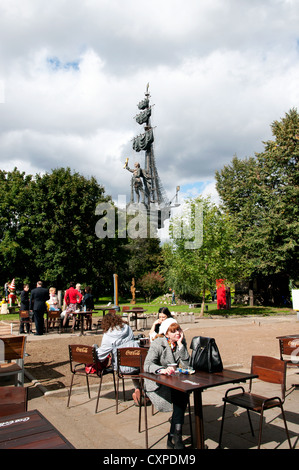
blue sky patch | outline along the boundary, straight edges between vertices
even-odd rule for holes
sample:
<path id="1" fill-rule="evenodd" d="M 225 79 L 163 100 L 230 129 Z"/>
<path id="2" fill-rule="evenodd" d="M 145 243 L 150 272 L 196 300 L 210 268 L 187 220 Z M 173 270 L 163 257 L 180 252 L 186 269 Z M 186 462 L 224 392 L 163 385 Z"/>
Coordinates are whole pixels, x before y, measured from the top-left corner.
<path id="1" fill-rule="evenodd" d="M 207 183 L 203 182 L 195 182 L 186 184 L 180 186 L 180 192 L 186 194 L 190 197 L 195 197 L 200 194 L 201 194 L 205 187 Z"/>
<path id="2" fill-rule="evenodd" d="M 72 61 L 66 62 L 62 62 L 58 57 L 52 56 L 54 57 L 48 57 L 47 59 L 47 63 L 50 65 L 53 70 L 63 70 L 61 69 L 67 70 L 72 69 L 76 71 L 80 70 L 79 69 L 79 60 Z"/>

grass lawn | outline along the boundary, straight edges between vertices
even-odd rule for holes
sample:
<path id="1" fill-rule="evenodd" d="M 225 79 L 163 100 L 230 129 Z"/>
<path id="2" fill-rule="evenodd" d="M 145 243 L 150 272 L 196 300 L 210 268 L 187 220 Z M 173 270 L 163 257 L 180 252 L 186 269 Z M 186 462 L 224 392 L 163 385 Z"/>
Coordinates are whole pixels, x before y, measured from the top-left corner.
<path id="1" fill-rule="evenodd" d="M 218 310 L 216 302 L 206 303 L 205 308 L 204 317 L 217 316 L 271 316 L 296 314 L 296 312 L 290 308 L 280 307 L 282 308 L 274 307 L 270 307 L 256 306 L 252 307 L 246 306 L 232 306 L 232 308 L 228 310 Z M 155 303 L 147 303 L 137 300 L 136 305 L 131 305 L 130 301 L 126 302 L 120 302 L 119 306 L 121 311 L 123 305 L 128 305 L 132 307 L 142 307 L 146 310 L 148 314 L 157 314 L 160 307 L 167 307 L 172 312 L 192 312 L 196 315 L 200 315 L 201 308 L 189 308 L 189 305 L 172 305 L 163 303 L 159 304 Z M 18 313 L 10 314 L 0 315 L 0 321 L 18 321 L 19 319 Z M 97 312 L 93 313 L 93 317 L 102 316 L 102 312 Z M 105 301 L 96 304 L 96 306 L 105 305 L 109 302 Z"/>

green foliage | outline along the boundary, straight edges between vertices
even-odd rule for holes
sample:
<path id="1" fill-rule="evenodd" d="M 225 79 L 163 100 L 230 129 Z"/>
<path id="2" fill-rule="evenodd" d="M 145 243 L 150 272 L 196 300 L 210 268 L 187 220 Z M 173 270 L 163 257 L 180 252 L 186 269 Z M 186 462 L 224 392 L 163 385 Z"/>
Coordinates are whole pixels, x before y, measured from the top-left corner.
<path id="1" fill-rule="evenodd" d="M 96 286 L 104 285 L 107 275 L 111 273 L 111 265 L 106 265 L 105 258 L 115 261 L 115 256 L 113 252 L 113 241 L 109 246 L 106 239 L 102 240 L 95 236 L 95 227 L 97 219 L 95 209 L 97 204 L 110 199 L 104 195 L 104 188 L 98 184 L 94 178 L 87 179 L 77 173 L 72 173 L 70 169 L 59 168 L 43 175 L 27 176 L 16 169 L 10 173 L 0 172 L 1 220 L 0 244 L 1 276 L 3 282 L 13 278 L 20 280 L 19 289 L 25 280 L 34 284 L 39 279 L 44 280 L 46 284 L 55 286 L 60 289 L 64 289 L 72 278 Z"/>
<path id="2" fill-rule="evenodd" d="M 136 286 L 138 291 L 140 286 L 139 281 L 143 275 L 150 272 L 160 271 L 163 261 L 159 238 L 137 238 L 135 239 L 128 239 L 122 247 L 122 254 L 125 265 L 125 269 L 123 273 L 123 284 L 126 288 L 127 292 L 129 292 L 132 278 L 135 278 Z"/>
<path id="3" fill-rule="evenodd" d="M 158 295 L 162 293 L 164 288 L 165 280 L 162 275 L 158 272 L 152 272 L 144 275 L 139 281 L 139 285 L 142 292 L 145 298 L 150 302 L 152 298 L 153 297 Z"/>
<path id="4" fill-rule="evenodd" d="M 238 264 L 233 250 L 234 238 L 234 231 L 230 222 L 230 218 L 224 213 L 208 198 L 200 197 L 189 201 L 187 211 L 191 216 L 187 217 L 184 213 L 179 219 L 175 219 L 171 229 L 171 244 L 165 245 L 163 248 L 165 266 L 164 274 L 167 284 L 173 288 L 179 296 L 187 297 L 199 298 L 203 295 L 203 304 L 206 289 L 210 289 L 215 290 L 216 278 L 224 278 L 228 281 L 234 281 L 238 275 Z M 198 210 L 202 211 L 202 243 L 194 249 L 188 248 L 189 234 L 195 230 L 195 213 L 199 214 Z M 183 235 L 180 239 L 176 236 L 177 230 L 176 223 L 180 224 L 183 219 L 186 228 L 186 220 L 189 221 L 189 230 L 184 230 Z"/>
<path id="5" fill-rule="evenodd" d="M 85 285 L 91 285 L 95 296 L 102 294 L 113 295 L 113 274 L 118 273 L 120 291 L 129 292 L 132 277 L 135 277 L 138 289 L 138 281 L 145 273 L 160 269 L 161 259 L 161 250 L 158 239 L 153 238 L 132 240 L 116 236 L 112 238 L 97 238 L 95 228 L 100 216 L 96 215 L 96 208 L 99 203 L 106 202 L 112 203 L 110 198 L 104 194 L 104 188 L 92 177 L 88 179 L 68 168 L 58 168 L 49 173 L 32 176 L 21 173 L 16 169 L 12 172 L 0 172 L 0 255 L 1 271 L 0 276 L 2 284 L 15 278 L 18 289 L 22 289 L 23 282 L 29 282 L 33 288 L 38 279 L 43 280 L 47 286 L 53 285 L 58 289 L 65 289 L 68 285 L 69 281 L 73 279 Z M 115 208 L 116 220 L 118 210 Z"/>
<path id="6" fill-rule="evenodd" d="M 291 277 L 297 278 L 299 225 L 298 218 L 298 202 L 299 188 L 298 181 L 299 131 L 299 116 L 296 110 L 292 109 L 281 121 L 275 121 L 272 125 L 272 131 L 275 139 L 264 143 L 266 149 L 252 158 L 241 160 L 234 156 L 231 165 L 225 166 L 221 172 L 216 172 L 217 189 L 222 200 L 224 209 L 229 213 L 236 232 L 235 249 L 239 255 L 244 277 L 269 276 L 285 274 Z"/>

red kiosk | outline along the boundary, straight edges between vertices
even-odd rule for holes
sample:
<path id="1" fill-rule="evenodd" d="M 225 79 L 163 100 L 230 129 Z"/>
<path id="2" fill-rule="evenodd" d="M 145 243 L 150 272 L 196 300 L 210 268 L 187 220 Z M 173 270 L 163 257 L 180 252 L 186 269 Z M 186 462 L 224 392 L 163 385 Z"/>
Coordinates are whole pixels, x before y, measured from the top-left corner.
<path id="1" fill-rule="evenodd" d="M 217 309 L 229 309 L 231 308 L 231 304 L 230 287 L 226 287 L 225 284 L 225 280 L 221 279 L 217 279 L 219 280 L 216 280 L 217 300 Z"/>

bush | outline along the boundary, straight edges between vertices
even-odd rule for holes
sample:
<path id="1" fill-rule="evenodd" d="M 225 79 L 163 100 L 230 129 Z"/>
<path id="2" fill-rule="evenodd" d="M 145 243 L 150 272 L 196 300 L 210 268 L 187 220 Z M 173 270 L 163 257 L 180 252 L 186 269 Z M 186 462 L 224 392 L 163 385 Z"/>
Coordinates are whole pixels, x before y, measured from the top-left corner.
<path id="1" fill-rule="evenodd" d="M 164 277 L 157 272 L 153 272 L 146 274 L 139 280 L 138 285 L 146 301 L 150 302 L 153 296 L 157 296 L 163 293 L 165 281 Z"/>

